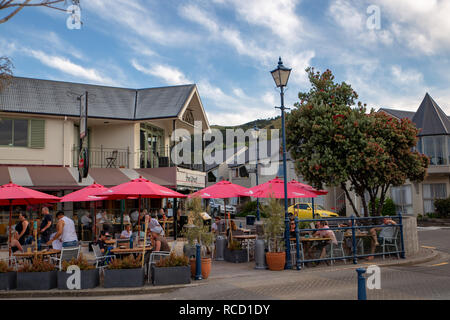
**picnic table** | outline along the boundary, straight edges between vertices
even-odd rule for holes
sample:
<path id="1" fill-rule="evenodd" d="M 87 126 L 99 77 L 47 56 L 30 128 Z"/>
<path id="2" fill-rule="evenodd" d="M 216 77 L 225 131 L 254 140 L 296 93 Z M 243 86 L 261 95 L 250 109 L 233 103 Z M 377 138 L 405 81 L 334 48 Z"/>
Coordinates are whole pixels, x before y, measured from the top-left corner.
<path id="1" fill-rule="evenodd" d="M 142 254 L 143 250 L 143 247 L 135 247 L 133 248 L 115 248 L 110 250 L 111 253 L 116 255 L 133 254 Z M 145 252 L 153 250 L 151 245 L 147 245 L 145 248 Z"/>
<path id="2" fill-rule="evenodd" d="M 59 254 L 61 251 L 62 250 L 50 249 L 45 249 L 38 251 L 25 252 L 21 253 L 17 252 L 13 255 L 17 258 L 33 259 L 36 255 L 37 256 L 41 258 Z"/>

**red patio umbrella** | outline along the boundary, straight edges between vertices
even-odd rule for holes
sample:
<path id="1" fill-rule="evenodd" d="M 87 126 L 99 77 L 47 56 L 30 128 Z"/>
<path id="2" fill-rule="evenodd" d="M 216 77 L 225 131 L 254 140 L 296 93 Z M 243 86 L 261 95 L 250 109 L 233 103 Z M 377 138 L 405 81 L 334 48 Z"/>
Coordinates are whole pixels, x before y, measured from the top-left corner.
<path id="1" fill-rule="evenodd" d="M 182 194 L 165 187 L 159 185 L 141 177 L 140 178 L 132 180 L 128 182 L 118 185 L 107 190 L 103 192 L 99 192 L 96 196 L 106 197 L 108 200 L 129 199 L 138 199 L 139 207 L 138 211 L 139 213 L 138 219 L 139 231 L 140 236 L 140 212 L 141 198 L 184 198 L 187 196 Z M 138 242 L 140 237 L 138 235 Z"/>
<path id="2" fill-rule="evenodd" d="M 11 255 L 11 240 L 12 218 L 12 205 L 24 205 L 45 203 L 58 202 L 61 198 L 54 196 L 17 185 L 10 182 L 11 183 L 0 186 L 0 206 L 10 206 L 9 225 L 9 258 Z"/>
<path id="3" fill-rule="evenodd" d="M 311 192 L 315 193 L 317 195 L 324 195 L 328 194 L 328 191 L 326 190 L 318 190 L 309 185 L 305 184 L 299 182 L 294 179 L 287 183 L 302 187 L 306 189 Z M 312 198 L 312 213 L 314 218 L 314 213 L 315 207 L 314 202 L 314 198 Z"/>
<path id="4" fill-rule="evenodd" d="M 223 180 L 213 185 L 200 190 L 188 196 L 190 197 L 199 196 L 202 198 L 210 198 L 214 199 L 217 198 L 221 198 L 225 199 L 228 198 L 239 197 L 242 193 L 247 191 L 248 189 L 244 187 L 234 184 L 228 181 Z M 227 219 L 226 207 L 226 203 L 224 199 L 224 214 Z M 229 215 L 228 218 L 229 221 Z"/>
<path id="5" fill-rule="evenodd" d="M 73 192 L 61 198 L 60 202 L 83 202 L 98 201 L 105 200 L 107 197 L 100 197 L 95 195 L 100 192 L 104 192 L 108 190 L 108 188 L 94 182 L 93 184 L 82 189 Z M 96 237 L 96 206 L 94 206 L 94 234 Z"/>
<path id="6" fill-rule="evenodd" d="M 284 181 L 278 177 L 267 182 L 248 189 L 248 190 L 239 194 L 242 196 L 249 196 L 259 198 L 268 198 L 272 196 L 279 199 L 281 198 L 285 198 L 284 189 Z M 311 191 L 296 185 L 288 183 L 287 188 L 287 194 L 288 198 L 313 198 L 318 195 Z"/>

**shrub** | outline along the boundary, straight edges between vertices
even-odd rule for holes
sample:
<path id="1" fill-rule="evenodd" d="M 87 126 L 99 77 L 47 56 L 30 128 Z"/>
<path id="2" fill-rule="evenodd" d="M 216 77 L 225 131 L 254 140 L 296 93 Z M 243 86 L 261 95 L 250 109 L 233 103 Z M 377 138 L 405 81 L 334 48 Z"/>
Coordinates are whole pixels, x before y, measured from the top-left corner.
<path id="1" fill-rule="evenodd" d="M 284 209 L 281 205 L 279 201 L 273 197 L 270 197 L 267 205 L 263 207 L 264 212 L 266 213 L 268 217 L 265 222 L 264 228 L 265 234 L 267 240 L 273 243 L 273 252 L 282 252 L 284 249 L 284 244 L 283 235 L 285 227 L 284 222 Z"/>
<path id="2" fill-rule="evenodd" d="M 345 217 L 346 215 L 346 207 L 345 205 L 337 212 L 339 216 Z"/>
<path id="3" fill-rule="evenodd" d="M 449 216 L 450 212 L 450 197 L 448 198 L 440 199 L 436 199 L 434 200 L 434 204 L 436 212 L 438 218 L 445 218 Z"/>
<path id="4" fill-rule="evenodd" d="M 109 269 L 130 269 L 141 268 L 142 266 L 142 255 L 140 254 L 135 258 L 134 256 L 130 255 L 121 259 L 113 259 L 108 266 Z"/>
<path id="5" fill-rule="evenodd" d="M 34 258 L 32 262 L 33 263 L 28 262 L 28 261 L 24 263 L 24 265 L 19 268 L 17 272 L 48 272 L 53 271 L 55 270 L 55 266 L 51 263 L 47 261 L 45 261 L 41 258 Z"/>
<path id="6" fill-rule="evenodd" d="M 62 264 L 62 271 L 66 271 L 69 266 L 71 265 L 75 265 L 79 267 L 81 271 L 82 270 L 90 270 L 95 268 L 95 266 L 91 264 L 89 264 L 87 260 L 80 254 L 78 258 L 78 259 L 73 258 L 69 261 L 63 261 Z"/>
<path id="7" fill-rule="evenodd" d="M 239 217 L 245 217 L 248 215 L 256 215 L 257 209 L 257 202 L 256 200 L 254 201 L 248 201 L 240 205 L 239 212 L 236 216 Z M 266 214 L 262 209 L 264 205 L 260 202 L 260 216 L 264 218 L 268 218 Z"/>
<path id="8" fill-rule="evenodd" d="M 4 261 L 0 261 L 0 273 L 5 273 L 14 271 L 14 269 L 8 266 L 8 265 L 9 264 Z"/>
<path id="9" fill-rule="evenodd" d="M 395 204 L 391 198 L 386 198 L 383 204 L 383 206 L 381 210 L 381 215 L 384 216 L 395 216 L 396 214 L 396 209 Z M 376 198 L 375 203 L 376 210 L 378 210 L 379 203 L 380 199 L 378 198 Z M 368 207 L 369 209 L 371 206 L 371 202 L 369 202 Z"/>
<path id="10" fill-rule="evenodd" d="M 230 251 L 231 250 L 242 250 L 242 246 L 240 242 L 235 240 L 231 240 L 228 247 Z"/>
<path id="11" fill-rule="evenodd" d="M 189 258 L 183 255 L 178 255 L 174 253 L 176 252 L 171 252 L 169 256 L 158 261 L 156 264 L 157 267 L 171 267 L 184 266 L 188 266 L 189 264 Z"/>

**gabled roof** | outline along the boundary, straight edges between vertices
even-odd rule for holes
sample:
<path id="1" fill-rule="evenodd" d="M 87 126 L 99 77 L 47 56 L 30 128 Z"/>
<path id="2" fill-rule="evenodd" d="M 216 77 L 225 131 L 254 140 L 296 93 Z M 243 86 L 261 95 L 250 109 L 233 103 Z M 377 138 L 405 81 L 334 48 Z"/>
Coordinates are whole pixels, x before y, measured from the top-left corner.
<path id="1" fill-rule="evenodd" d="M 414 117 L 415 113 L 416 112 L 411 111 L 407 111 L 399 110 L 385 108 L 381 108 L 377 111 L 382 111 L 398 119 L 406 118 L 410 120 Z"/>
<path id="2" fill-rule="evenodd" d="M 412 119 L 412 120 L 416 125 L 416 127 L 422 129 L 418 136 L 433 135 L 446 134 L 450 134 L 450 121 L 446 114 L 442 110 L 438 105 L 431 97 L 427 92 L 419 108 Z"/>
<path id="3" fill-rule="evenodd" d="M 128 120 L 141 120 L 161 118 L 177 117 L 185 105 L 192 92 L 196 88 L 195 84 L 145 89 L 133 89 L 112 87 L 66 82 L 18 77 L 14 77 L 9 85 L 0 94 L 0 111 L 41 114 L 78 117 L 80 115 L 79 102 L 75 97 L 88 91 L 89 98 L 88 103 L 88 117 Z"/>

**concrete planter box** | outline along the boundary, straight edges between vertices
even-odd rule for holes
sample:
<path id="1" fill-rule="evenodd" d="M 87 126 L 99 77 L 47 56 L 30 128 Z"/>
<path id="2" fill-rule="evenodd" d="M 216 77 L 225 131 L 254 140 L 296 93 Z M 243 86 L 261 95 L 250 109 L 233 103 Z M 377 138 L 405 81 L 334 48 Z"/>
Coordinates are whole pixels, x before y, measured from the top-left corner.
<path id="1" fill-rule="evenodd" d="M 17 276 L 17 272 L 15 271 L 12 272 L 0 273 L 0 290 L 7 290 L 16 289 Z"/>
<path id="2" fill-rule="evenodd" d="M 79 289 L 90 289 L 99 286 L 99 270 L 97 269 L 93 269 L 89 270 L 81 270 L 81 288 Z M 58 271 L 57 276 L 57 288 L 62 290 L 67 289 L 67 279 L 72 275 L 70 274 L 69 274 L 64 271 Z"/>
<path id="3" fill-rule="evenodd" d="M 57 271 L 52 271 L 48 272 L 17 272 L 17 290 L 49 290 L 57 287 Z"/>
<path id="4" fill-rule="evenodd" d="M 144 286 L 144 268 L 136 268 L 134 269 L 106 269 L 104 275 L 104 288 L 123 287 L 139 287 Z"/>
<path id="5" fill-rule="evenodd" d="M 151 272 L 152 276 L 152 281 L 153 285 L 164 285 L 183 284 L 187 284 L 191 283 L 191 270 L 190 266 L 165 267 L 160 267 L 152 266 Z"/>
<path id="6" fill-rule="evenodd" d="M 228 262 L 239 263 L 248 262 L 248 257 L 247 250 L 243 249 L 239 250 L 229 250 L 229 248 L 227 246 L 224 251 L 224 260 Z"/>

